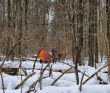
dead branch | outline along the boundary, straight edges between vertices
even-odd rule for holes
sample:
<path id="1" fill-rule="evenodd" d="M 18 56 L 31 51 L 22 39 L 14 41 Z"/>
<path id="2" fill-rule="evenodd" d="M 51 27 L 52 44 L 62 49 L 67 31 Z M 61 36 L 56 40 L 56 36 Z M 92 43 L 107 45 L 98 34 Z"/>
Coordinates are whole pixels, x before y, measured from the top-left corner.
<path id="1" fill-rule="evenodd" d="M 35 74 L 35 72 L 31 74 L 22 81 L 21 83 L 17 85 L 18 86 L 14 88 L 17 89 L 21 86 L 31 77 Z"/>
<path id="2" fill-rule="evenodd" d="M 27 72 L 21 67 L 21 62 L 20 63 L 19 67 L 18 68 L 16 75 L 18 76 L 19 70 L 21 69 L 24 72 L 25 76 L 27 76 Z M 20 60 L 21 61 L 21 60 Z"/>
<path id="3" fill-rule="evenodd" d="M 49 78 L 52 74 L 52 70 L 53 72 L 52 67 L 54 65 L 51 65 L 49 73 Z"/>
<path id="4" fill-rule="evenodd" d="M 43 78 L 38 78 L 40 79 L 36 80 L 36 82 L 35 82 L 30 86 L 29 90 L 24 93 L 30 93 L 30 92 L 35 90 L 35 87 L 38 82 L 42 79 L 48 78 L 46 77 Z M 32 89 L 33 89 L 33 90 L 32 91 Z"/>
<path id="5" fill-rule="evenodd" d="M 71 65 L 67 63 L 60 61 L 58 61 L 69 66 L 75 69 L 76 68 Z M 83 74 L 88 77 L 90 77 L 81 71 L 79 70 L 77 71 Z"/>
<path id="6" fill-rule="evenodd" d="M 25 71 L 21 66 L 21 69 L 24 73 L 26 77 L 27 75 L 26 69 Z"/>
<path id="7" fill-rule="evenodd" d="M 1 75 L 2 87 L 3 93 L 5 93 L 4 88 L 4 83 L 2 73 L 1 71 Z M 1 70 L 1 69 L 0 68 L 0 70 Z"/>
<path id="8" fill-rule="evenodd" d="M 107 84 L 107 82 L 104 82 L 103 79 L 101 79 L 98 75 L 97 78 L 99 80 L 99 84 Z"/>
<path id="9" fill-rule="evenodd" d="M 43 74 L 41 73 L 42 71 L 43 66 L 44 62 L 42 62 L 42 64 L 40 74 L 40 79 L 39 77 L 40 81 L 39 79 L 40 86 L 40 90 L 42 90 L 42 79 L 41 79 Z"/>
<path id="10" fill-rule="evenodd" d="M 17 70 L 16 76 L 17 75 L 18 77 L 19 70 L 21 67 L 21 61 L 20 64 Z"/>
<path id="11" fill-rule="evenodd" d="M 68 69 L 57 78 L 51 85 L 52 86 L 62 77 L 65 73 L 71 69 L 73 68 L 70 68 Z"/>
<path id="12" fill-rule="evenodd" d="M 93 77 L 100 71 L 104 68 L 108 66 L 107 64 L 106 66 L 105 66 L 101 68 L 96 72 L 92 75 L 86 80 L 83 82 L 83 85 Z"/>
<path id="13" fill-rule="evenodd" d="M 82 82 L 84 77 L 85 71 L 84 73 L 81 80 L 80 87 L 80 92 L 82 89 Z"/>
<path id="14" fill-rule="evenodd" d="M 26 93 L 30 93 L 30 91 L 35 91 L 31 89 L 35 88 L 33 89 L 35 89 L 36 84 L 42 79 L 43 79 L 42 76 L 47 67 L 48 67 L 49 63 L 48 63 L 45 68 L 41 71 L 40 76 L 37 81 L 32 84 L 29 89 Z"/>
<path id="15" fill-rule="evenodd" d="M 20 70 L 21 78 L 21 83 L 22 81 L 22 74 Z M 23 88 L 21 84 L 21 93 L 22 93 L 22 88 Z"/>

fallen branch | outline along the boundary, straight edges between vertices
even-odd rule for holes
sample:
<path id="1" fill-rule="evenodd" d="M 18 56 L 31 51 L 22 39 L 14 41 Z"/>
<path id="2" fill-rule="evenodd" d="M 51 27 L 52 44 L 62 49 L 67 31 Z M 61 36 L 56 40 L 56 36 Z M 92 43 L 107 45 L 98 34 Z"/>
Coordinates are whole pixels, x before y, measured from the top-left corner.
<path id="1" fill-rule="evenodd" d="M 67 70 L 63 70 L 59 69 L 60 70 L 52 70 L 52 72 L 57 72 L 64 73 L 64 71 L 65 71 Z M 68 70 L 66 73 L 75 73 L 75 70 Z"/>
<path id="2" fill-rule="evenodd" d="M 80 92 L 82 89 L 82 82 L 84 77 L 85 71 L 84 73 L 81 80 L 80 87 Z"/>
<path id="3" fill-rule="evenodd" d="M 105 66 L 101 68 L 96 72 L 92 75 L 86 80 L 83 82 L 83 85 L 93 77 L 100 71 L 104 68 L 108 66 L 107 64 L 106 66 Z"/>
<path id="4" fill-rule="evenodd" d="M 101 84 L 107 84 L 107 82 L 104 82 L 103 79 L 101 79 L 98 75 L 97 78 L 100 82 L 98 83 Z"/>
<path id="5" fill-rule="evenodd" d="M 67 63 L 59 61 L 60 62 L 69 66 L 75 69 L 75 67 Z M 77 71 L 83 74 L 88 77 L 90 77 L 81 71 L 79 70 Z"/>
<path id="6" fill-rule="evenodd" d="M 57 78 L 51 85 L 52 87 L 63 75 L 71 69 L 73 68 L 70 68 L 68 69 Z"/>
<path id="7" fill-rule="evenodd" d="M 4 89 L 4 83 L 2 73 L 1 71 L 1 74 L 2 86 L 3 93 L 5 93 L 5 89 L 4 91 L 5 87 Z"/>
<path id="8" fill-rule="evenodd" d="M 30 92 L 35 90 L 36 91 L 35 89 L 36 84 L 42 79 L 48 78 L 46 77 L 42 78 L 38 78 L 40 79 L 36 80 L 36 82 L 35 82 L 30 86 L 29 90 L 24 93 L 30 93 Z M 30 89 L 35 88 L 33 90 Z"/>
<path id="9" fill-rule="evenodd" d="M 24 73 L 26 77 L 27 75 L 26 69 L 25 71 L 21 66 L 21 69 Z"/>
<path id="10" fill-rule="evenodd" d="M 33 73 L 31 74 L 22 81 L 21 83 L 17 85 L 18 86 L 14 88 L 17 89 L 21 86 L 31 77 L 36 73 Z"/>

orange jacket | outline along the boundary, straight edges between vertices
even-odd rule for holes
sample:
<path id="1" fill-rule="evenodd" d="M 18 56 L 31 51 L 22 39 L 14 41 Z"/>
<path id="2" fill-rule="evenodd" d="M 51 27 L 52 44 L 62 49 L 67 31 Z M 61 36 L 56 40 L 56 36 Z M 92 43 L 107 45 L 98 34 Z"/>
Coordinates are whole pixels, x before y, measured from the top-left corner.
<path id="1" fill-rule="evenodd" d="M 58 58 L 58 55 L 55 57 Z"/>
<path id="2" fill-rule="evenodd" d="M 44 52 L 44 50 L 41 50 L 39 54 L 40 60 L 43 60 Z"/>

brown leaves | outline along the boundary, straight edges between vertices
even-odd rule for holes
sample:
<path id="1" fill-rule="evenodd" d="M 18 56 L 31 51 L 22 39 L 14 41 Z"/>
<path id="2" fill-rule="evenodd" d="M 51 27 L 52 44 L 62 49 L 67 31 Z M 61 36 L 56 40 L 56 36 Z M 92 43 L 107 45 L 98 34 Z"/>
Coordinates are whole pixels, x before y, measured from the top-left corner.
<path id="1" fill-rule="evenodd" d="M 56 9 L 59 7 L 63 8 L 64 6 L 64 5 L 60 3 L 56 3 L 54 6 L 55 11 L 56 13 Z"/>

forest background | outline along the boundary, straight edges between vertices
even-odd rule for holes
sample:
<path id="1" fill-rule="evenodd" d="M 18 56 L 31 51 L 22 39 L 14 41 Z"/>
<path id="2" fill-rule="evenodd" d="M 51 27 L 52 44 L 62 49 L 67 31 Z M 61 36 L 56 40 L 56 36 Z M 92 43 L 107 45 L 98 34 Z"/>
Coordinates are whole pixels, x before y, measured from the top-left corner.
<path id="1" fill-rule="evenodd" d="M 36 54 L 42 49 L 51 51 L 51 49 L 55 48 L 60 51 L 63 47 L 67 53 L 67 57 L 69 58 L 73 58 L 73 64 L 75 64 L 76 71 L 77 73 L 77 65 L 81 66 L 85 64 L 83 60 L 88 59 L 88 65 L 97 68 L 97 65 L 99 58 L 107 57 L 108 73 L 108 77 L 110 77 L 110 56 L 109 52 L 110 42 L 110 1 L 108 0 L 0 0 L 0 51 L 0 55 L 2 56 L 6 56 L 8 61 L 9 60 L 14 61 L 15 57 L 19 58 L 22 60 L 27 57 L 32 57 Z M 13 50 L 10 56 L 9 55 L 11 50 Z"/>

